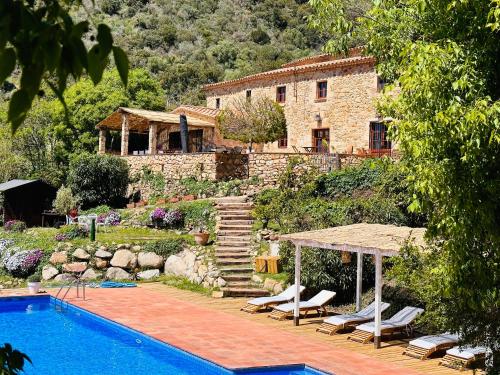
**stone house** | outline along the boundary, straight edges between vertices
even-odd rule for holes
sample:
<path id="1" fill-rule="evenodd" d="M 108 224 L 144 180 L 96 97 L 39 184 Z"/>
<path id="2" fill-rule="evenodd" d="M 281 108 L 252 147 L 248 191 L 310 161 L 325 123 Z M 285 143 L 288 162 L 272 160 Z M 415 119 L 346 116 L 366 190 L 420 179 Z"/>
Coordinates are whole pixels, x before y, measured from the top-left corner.
<path id="1" fill-rule="evenodd" d="M 207 107 L 213 109 L 223 109 L 229 107 L 234 100 L 244 98 L 250 101 L 252 97 L 266 96 L 275 100 L 283 106 L 287 122 L 287 136 L 276 142 L 264 145 L 264 152 L 324 152 L 368 154 L 387 154 L 391 152 L 391 142 L 387 140 L 387 127 L 377 114 L 374 101 L 380 93 L 381 83 L 375 69 L 375 58 L 368 56 L 361 56 L 361 49 L 353 49 L 345 59 L 326 54 L 304 58 L 284 65 L 279 69 L 256 74 L 233 80 L 205 85 L 204 89 L 207 99 Z"/>

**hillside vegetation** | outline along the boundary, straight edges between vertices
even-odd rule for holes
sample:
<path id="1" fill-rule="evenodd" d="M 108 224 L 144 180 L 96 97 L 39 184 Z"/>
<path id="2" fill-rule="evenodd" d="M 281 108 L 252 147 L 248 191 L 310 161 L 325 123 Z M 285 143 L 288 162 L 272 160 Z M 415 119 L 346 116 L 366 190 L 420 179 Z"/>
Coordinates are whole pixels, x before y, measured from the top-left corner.
<path id="1" fill-rule="evenodd" d="M 170 108 L 180 103 L 202 104 L 204 98 L 200 88 L 201 84 L 236 78 L 246 75 L 279 67 L 283 63 L 318 51 L 323 42 L 318 33 L 308 29 L 305 18 L 312 12 L 306 1 L 284 0 L 253 1 L 249 0 L 189 0 L 185 1 L 169 0 L 97 0 L 94 12 L 98 22 L 103 21 L 111 27 L 116 42 L 126 50 L 133 66 L 144 67 L 158 79 L 166 94 L 166 107 Z"/>

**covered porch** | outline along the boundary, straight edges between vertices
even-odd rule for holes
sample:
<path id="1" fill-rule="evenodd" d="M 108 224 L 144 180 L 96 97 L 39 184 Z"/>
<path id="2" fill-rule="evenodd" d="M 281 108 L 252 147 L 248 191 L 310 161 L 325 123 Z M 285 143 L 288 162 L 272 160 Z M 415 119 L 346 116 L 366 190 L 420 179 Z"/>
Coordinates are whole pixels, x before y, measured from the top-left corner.
<path id="1" fill-rule="evenodd" d="M 383 280 L 382 275 L 382 263 L 383 257 L 399 256 L 400 251 L 405 242 L 410 241 L 414 245 L 423 249 L 426 245 L 424 237 L 427 229 L 423 228 L 397 227 L 393 225 L 371 224 L 362 223 L 311 231 L 288 234 L 280 236 L 280 241 L 291 241 L 295 246 L 295 283 L 297 287 L 295 295 L 294 324 L 299 325 L 300 280 L 301 276 L 301 247 L 309 247 L 322 250 L 330 250 L 357 254 L 356 303 L 356 311 L 361 310 L 363 259 L 364 254 L 372 255 L 375 260 L 375 331 L 374 344 L 375 348 L 380 348 L 381 338 L 381 309 Z"/>
<path id="2" fill-rule="evenodd" d="M 180 119 L 182 115 L 186 117 L 188 130 L 187 147 L 187 152 L 201 152 L 213 147 L 215 124 L 209 121 L 181 114 L 121 107 L 99 123 L 96 127 L 99 131 L 99 146 L 98 151 L 102 154 L 107 153 L 118 154 L 122 156 L 133 155 L 152 155 L 176 152 L 182 151 L 182 141 Z"/>

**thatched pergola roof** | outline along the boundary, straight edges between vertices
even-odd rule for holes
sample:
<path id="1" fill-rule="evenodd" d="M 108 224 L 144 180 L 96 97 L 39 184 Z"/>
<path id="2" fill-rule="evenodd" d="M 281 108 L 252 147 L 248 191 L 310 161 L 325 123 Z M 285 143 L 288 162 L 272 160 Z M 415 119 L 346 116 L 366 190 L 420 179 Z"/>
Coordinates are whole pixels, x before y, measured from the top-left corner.
<path id="1" fill-rule="evenodd" d="M 161 126 L 179 125 L 179 114 L 166 112 L 154 111 L 130 108 L 121 107 L 95 126 L 98 128 L 103 128 L 113 130 L 121 130 L 122 124 L 122 115 L 124 114 L 128 116 L 129 129 L 132 130 L 143 131 L 147 130 L 150 122 L 154 122 Z M 188 125 L 203 128 L 214 128 L 214 124 L 191 116 L 186 116 L 187 118 Z"/>
<path id="2" fill-rule="evenodd" d="M 398 254 L 405 241 L 410 240 L 417 246 L 424 248 L 426 245 L 424 238 L 426 228 L 419 228 L 401 227 L 393 225 L 371 224 L 361 223 L 318 230 L 281 235 L 279 239 L 285 241 L 290 241 L 297 245 L 335 250 L 355 252 L 360 252 L 368 254 L 374 254 L 378 252 L 384 256 L 394 256 Z"/>

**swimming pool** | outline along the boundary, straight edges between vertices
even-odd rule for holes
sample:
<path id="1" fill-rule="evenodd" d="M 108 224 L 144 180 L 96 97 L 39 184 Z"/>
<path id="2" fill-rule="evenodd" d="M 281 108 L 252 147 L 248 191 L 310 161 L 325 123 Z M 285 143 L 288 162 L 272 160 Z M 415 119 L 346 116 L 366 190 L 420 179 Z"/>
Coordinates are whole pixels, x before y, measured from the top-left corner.
<path id="1" fill-rule="evenodd" d="M 26 364 L 25 373 L 29 375 L 91 375 L 188 374 L 226 375 L 243 374 L 266 375 L 319 375 L 324 373 L 301 365 L 235 370 L 229 370 L 196 356 L 154 339 L 148 336 L 69 304 L 64 306 L 63 312 L 57 311 L 54 307 L 55 298 L 48 296 L 14 297 L 0 298 L 0 344 L 11 343 L 13 347 L 29 355 L 34 365 Z"/>

